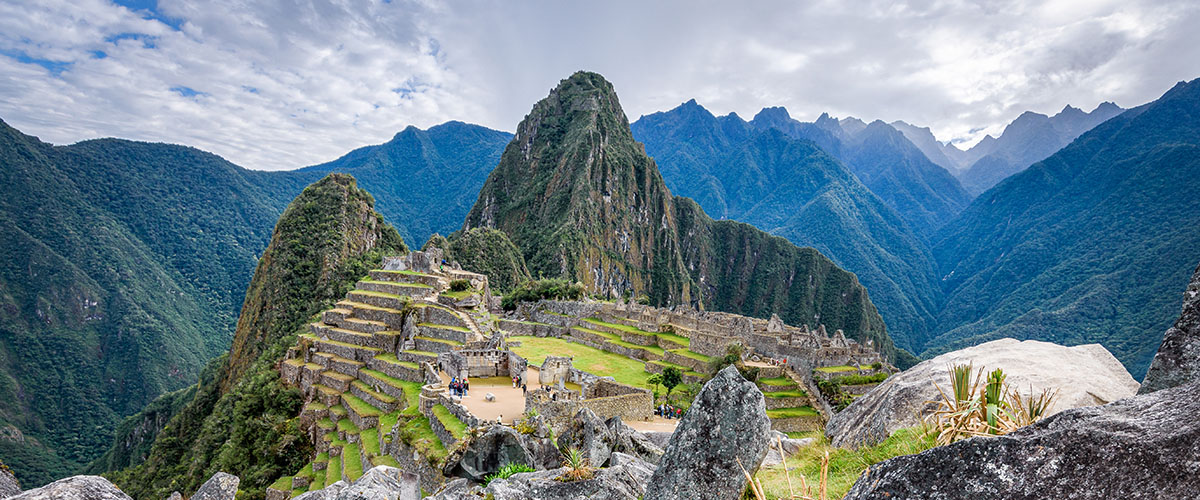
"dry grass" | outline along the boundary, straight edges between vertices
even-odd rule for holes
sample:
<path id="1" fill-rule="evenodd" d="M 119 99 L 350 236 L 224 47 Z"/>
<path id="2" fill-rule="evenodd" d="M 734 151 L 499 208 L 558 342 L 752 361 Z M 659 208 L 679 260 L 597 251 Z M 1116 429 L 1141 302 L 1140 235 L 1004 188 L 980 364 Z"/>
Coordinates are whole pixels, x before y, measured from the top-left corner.
<path id="1" fill-rule="evenodd" d="M 1011 389 L 1005 382 L 1006 376 L 1000 368 L 986 374 L 986 381 L 981 382 L 984 376 L 984 370 L 975 371 L 971 364 L 952 366 L 950 370 L 951 385 L 949 393 L 935 382 L 941 399 L 933 402 L 938 407 L 924 418 L 937 432 L 937 444 L 943 445 L 971 437 L 1002 435 L 1034 422 L 1045 416 L 1057 397 L 1058 391 L 1043 390 L 1040 394 L 1034 394 L 1032 388 L 1027 396 Z"/>

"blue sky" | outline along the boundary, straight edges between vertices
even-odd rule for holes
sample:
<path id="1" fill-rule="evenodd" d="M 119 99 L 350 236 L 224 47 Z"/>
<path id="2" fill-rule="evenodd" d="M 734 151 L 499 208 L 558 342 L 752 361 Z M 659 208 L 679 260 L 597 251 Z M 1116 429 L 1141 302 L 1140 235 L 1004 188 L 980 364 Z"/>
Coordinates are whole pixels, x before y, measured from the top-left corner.
<path id="1" fill-rule="evenodd" d="M 25 132 L 58 144 L 105 136 L 186 144 L 213 152 L 251 169 L 288 169 L 327 161 L 359 146 L 383 142 L 408 125 L 424 127 L 456 119 L 509 131 L 557 81 L 578 69 L 598 71 L 613 81 L 630 118 L 671 108 L 693 97 L 716 114 L 735 112 L 748 118 L 764 106 L 785 106 L 799 120 L 814 120 L 820 113 L 928 125 L 940 139 L 972 142 L 1003 127 L 1026 109 L 1051 114 L 1069 104 L 1089 110 L 1106 99 L 1128 107 L 1152 100 L 1178 81 L 1200 76 L 1200 5 L 1192 1 L 1009 1 L 607 2 L 266 1 L 208 1 L 8 0 L 0 3 L 0 118 Z"/>

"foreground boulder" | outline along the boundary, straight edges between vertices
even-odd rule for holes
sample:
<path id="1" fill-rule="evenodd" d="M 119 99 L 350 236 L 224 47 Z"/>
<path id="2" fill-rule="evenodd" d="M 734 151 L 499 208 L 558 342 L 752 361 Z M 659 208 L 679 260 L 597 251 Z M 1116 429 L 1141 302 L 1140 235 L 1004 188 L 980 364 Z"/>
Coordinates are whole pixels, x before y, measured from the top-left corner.
<path id="1" fill-rule="evenodd" d="M 920 425 L 920 416 L 936 406 L 929 402 L 940 398 L 935 382 L 948 391 L 949 369 L 952 365 L 970 363 L 977 369 L 1004 369 L 1009 386 L 1024 393 L 1037 392 L 1047 388 L 1060 391 L 1049 414 L 1073 408 L 1105 404 L 1136 394 L 1138 384 L 1115 357 L 1099 344 L 1066 347 L 1047 342 L 1001 339 L 935 357 L 889 378 L 831 418 L 825 429 L 832 445 L 844 447 L 878 444 L 898 429 Z"/>
<path id="2" fill-rule="evenodd" d="M 239 478 L 230 474 L 223 472 L 217 472 L 202 485 L 189 500 L 234 500 L 240 482 Z"/>
<path id="3" fill-rule="evenodd" d="M 7 498 L 18 494 L 22 492 L 19 482 L 9 468 L 2 462 L 0 462 L 0 499 Z"/>
<path id="4" fill-rule="evenodd" d="M 609 429 L 604 421 L 587 408 L 580 408 L 572 417 L 558 439 L 559 446 L 563 448 L 574 448 L 579 450 L 592 466 L 600 467 L 606 464 L 616 442 L 616 438 Z"/>
<path id="5" fill-rule="evenodd" d="M 645 492 L 644 500 L 728 500 L 740 498 L 747 484 L 741 467 L 754 474 L 766 455 L 771 429 L 762 394 L 754 384 L 745 380 L 734 366 L 722 370 L 704 386 L 676 429 Z"/>
<path id="6" fill-rule="evenodd" d="M 568 469 L 562 468 L 514 475 L 506 480 L 495 480 L 482 490 L 484 498 L 492 497 L 496 500 L 571 500 L 578 499 L 601 500 L 636 500 L 644 497 L 646 484 L 654 472 L 654 466 L 635 457 L 618 453 L 621 464 L 596 470 L 593 478 L 579 481 L 562 481 L 558 479 Z"/>
<path id="7" fill-rule="evenodd" d="M 908 456 L 894 458 L 872 466 L 847 494 L 846 499 L 913 498 L 929 499 L 988 498 L 1023 499 L 1043 498 L 1118 499 L 1200 498 L 1200 409 L 1200 382 L 1125 399 L 1109 405 L 1068 410 L 1002 437 L 969 439 Z"/>
<path id="8" fill-rule="evenodd" d="M 6 500 L 131 500 L 131 498 L 119 489 L 112 483 L 100 476 L 83 475 L 65 478 L 39 488 L 29 490 L 11 497 Z"/>
<path id="9" fill-rule="evenodd" d="M 402 476 L 400 469 L 388 466 L 375 466 L 363 474 L 360 478 L 344 488 L 335 496 L 336 500 L 416 500 L 420 498 L 419 486 L 415 478 L 406 478 Z"/>
<path id="10" fill-rule="evenodd" d="M 344 480 L 340 480 L 319 490 L 307 492 L 293 498 L 293 500 L 336 500 L 338 494 L 349 485 Z"/>
<path id="11" fill-rule="evenodd" d="M 1182 314 L 1176 322 L 1165 334 L 1161 345 L 1152 361 L 1141 387 L 1138 393 L 1143 394 L 1200 380 L 1200 268 L 1198 266 L 1184 295 Z"/>
<path id="12" fill-rule="evenodd" d="M 651 439 L 642 433 L 625 424 L 618 415 L 606 420 L 605 424 L 614 439 L 613 454 L 622 453 L 635 456 L 649 463 L 657 464 L 665 451 Z M 612 456 L 610 456 L 609 464 L 614 466 Z"/>
<path id="13" fill-rule="evenodd" d="M 486 476 L 496 473 L 503 466 L 510 463 L 518 463 L 529 464 L 533 462 L 530 453 L 522 443 L 522 435 L 515 430 L 506 426 L 495 425 L 488 428 L 486 432 L 473 439 L 465 446 L 456 472 L 477 481 L 483 481 Z"/>

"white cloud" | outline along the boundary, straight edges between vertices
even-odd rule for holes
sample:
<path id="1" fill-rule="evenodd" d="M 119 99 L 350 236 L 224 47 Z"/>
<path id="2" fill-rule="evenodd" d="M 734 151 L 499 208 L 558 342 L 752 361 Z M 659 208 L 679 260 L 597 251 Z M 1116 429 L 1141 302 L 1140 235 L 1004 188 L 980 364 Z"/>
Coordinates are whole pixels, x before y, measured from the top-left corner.
<path id="1" fill-rule="evenodd" d="M 0 6 L 0 119 L 57 144 L 104 136 L 187 144 L 212 151 L 250 169 L 294 168 L 328 160 L 361 145 L 382 142 L 409 124 L 426 127 L 452 118 L 508 130 L 560 79 L 579 69 L 597 70 L 614 82 L 631 119 L 695 98 L 716 113 L 735 111 L 748 118 L 764 106 L 784 105 L 799 119 L 813 119 L 821 112 L 929 125 L 941 139 L 975 140 L 997 131 L 1026 109 L 1051 114 L 1069 103 L 1087 109 L 1107 99 L 1129 107 L 1155 98 L 1175 82 L 1200 75 L 1200 10 L 1189 1 L 972 2 L 581 2 L 261 1 L 193 2 L 161 0 L 155 18 L 104 1 L 10 0 Z"/>

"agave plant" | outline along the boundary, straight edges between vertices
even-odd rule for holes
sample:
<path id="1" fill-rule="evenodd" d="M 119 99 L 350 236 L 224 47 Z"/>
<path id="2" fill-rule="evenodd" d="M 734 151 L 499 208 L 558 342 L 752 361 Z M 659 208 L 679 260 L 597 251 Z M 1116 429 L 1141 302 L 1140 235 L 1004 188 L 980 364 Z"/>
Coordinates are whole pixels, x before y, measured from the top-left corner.
<path id="1" fill-rule="evenodd" d="M 1028 396 L 1022 396 L 1018 391 L 1013 391 L 1009 394 L 1008 403 L 1008 414 L 1015 425 L 1019 427 L 1031 424 L 1042 418 L 1048 413 L 1059 393 L 1058 390 L 1045 389 L 1039 394 L 1035 394 L 1031 387 Z"/>
<path id="2" fill-rule="evenodd" d="M 594 470 L 590 465 L 588 460 L 578 448 L 570 447 L 559 451 L 563 456 L 562 464 L 567 470 L 556 479 L 563 482 L 569 482 L 590 479 L 594 476 Z"/>
<path id="3" fill-rule="evenodd" d="M 987 374 L 986 384 L 980 385 L 981 370 L 976 374 L 971 364 L 951 366 L 950 373 L 952 391 L 948 394 L 935 382 L 941 401 L 932 401 L 937 408 L 926 416 L 926 422 L 932 425 L 937 432 L 937 443 L 941 445 L 975 436 L 984 436 L 1005 434 L 1039 419 L 1045 415 L 1057 395 L 1057 391 L 1044 390 L 1040 395 L 1023 396 L 1007 387 L 1006 374 L 999 368 Z"/>
<path id="4" fill-rule="evenodd" d="M 1004 383 L 1006 376 L 1001 369 L 997 369 L 989 373 L 984 390 L 984 399 L 982 407 L 984 411 L 984 415 L 987 426 L 986 432 L 990 434 L 998 434 L 1000 430 L 1002 411 L 1006 409 L 1006 403 L 1004 399 L 1006 390 Z"/>

